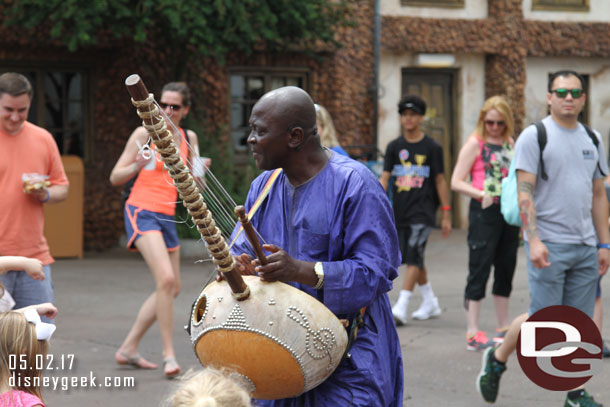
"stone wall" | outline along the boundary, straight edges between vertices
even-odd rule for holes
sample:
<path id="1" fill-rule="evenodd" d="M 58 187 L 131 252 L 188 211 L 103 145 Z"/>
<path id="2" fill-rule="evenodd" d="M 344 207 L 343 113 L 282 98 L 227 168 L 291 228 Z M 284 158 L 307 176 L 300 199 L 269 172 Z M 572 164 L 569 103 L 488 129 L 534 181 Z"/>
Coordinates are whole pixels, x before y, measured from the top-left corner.
<path id="1" fill-rule="evenodd" d="M 205 111 L 206 118 L 212 127 L 210 130 L 219 130 L 219 125 L 226 126 L 229 113 L 229 91 L 228 70 L 231 66 L 256 68 L 281 67 L 289 68 L 293 67 L 306 68 L 309 73 L 311 95 L 315 102 L 325 106 L 333 117 L 340 141 L 343 145 L 366 144 L 373 144 L 373 101 L 371 91 L 374 85 L 373 58 L 373 0 L 368 0 L 352 1 L 350 17 L 353 21 L 353 26 L 341 28 L 337 33 L 337 40 L 343 45 L 339 49 L 326 49 L 315 55 L 311 55 L 294 52 L 282 53 L 259 53 L 248 56 L 242 55 L 230 55 L 225 65 L 220 66 L 210 61 L 206 61 L 206 68 L 198 74 L 202 87 L 202 96 L 206 104 Z"/>
<path id="2" fill-rule="evenodd" d="M 130 134 L 140 122 L 131 103 L 123 81 L 132 73 L 140 74 L 150 91 L 158 95 L 161 86 L 168 81 L 186 80 L 193 91 L 194 113 L 205 122 L 207 134 L 220 134 L 219 144 L 229 140 L 229 68 L 233 66 L 262 67 L 291 67 L 308 68 L 310 75 L 311 94 L 315 101 L 326 106 L 334 118 L 342 144 L 373 144 L 373 103 L 370 90 L 373 86 L 373 0 L 352 0 L 350 17 L 354 22 L 353 26 L 341 29 L 336 37 L 344 46 L 337 49 L 326 47 L 314 55 L 300 52 L 272 53 L 259 52 L 249 56 L 229 55 L 225 65 L 220 65 L 212 58 L 205 60 L 186 60 L 185 78 L 172 78 L 170 68 L 175 62 L 170 51 L 158 46 L 154 38 L 144 44 L 135 44 L 129 41 L 117 42 L 110 33 L 101 33 L 99 44 L 91 49 L 69 52 L 57 41 L 51 40 L 46 27 L 42 26 L 27 32 L 0 25 L 0 65 L 26 67 L 31 66 L 60 65 L 85 69 L 90 77 L 91 124 L 87 149 L 90 153 L 85 162 L 84 242 L 86 250 L 102 250 L 116 245 L 124 229 L 121 202 L 121 187 L 112 187 L 108 180 L 110 172 L 118 159 Z"/>

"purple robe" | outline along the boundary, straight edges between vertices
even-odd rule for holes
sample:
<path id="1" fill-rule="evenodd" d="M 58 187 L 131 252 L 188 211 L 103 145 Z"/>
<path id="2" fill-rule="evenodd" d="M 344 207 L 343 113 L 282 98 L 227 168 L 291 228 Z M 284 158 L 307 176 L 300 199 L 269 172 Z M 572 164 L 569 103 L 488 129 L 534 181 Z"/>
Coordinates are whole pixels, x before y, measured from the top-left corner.
<path id="1" fill-rule="evenodd" d="M 338 318 L 351 320 L 365 305 L 364 326 L 358 330 L 357 338 L 350 350 L 351 358 L 344 359 L 332 375 L 319 386 L 296 398 L 272 401 L 257 400 L 256 406 L 298 406 L 311 407 L 334 406 L 402 406 L 403 378 L 401 349 L 387 293 L 392 287 L 392 280 L 397 277 L 397 267 L 401 264 L 394 218 L 387 198 L 380 184 L 371 171 L 360 163 L 333 152 L 328 162 L 317 175 L 299 187 L 293 187 L 283 172 L 279 175 L 265 200 L 251 221 L 266 243 L 277 245 L 295 259 L 322 262 L 325 276 L 323 290 L 314 290 L 311 286 L 294 283 L 290 284 L 310 294 L 325 304 Z M 254 180 L 250 188 L 245 206 L 249 209 L 259 195 L 272 172 L 266 171 Z M 246 253 L 256 257 L 242 232 L 232 249 L 235 254 Z"/>

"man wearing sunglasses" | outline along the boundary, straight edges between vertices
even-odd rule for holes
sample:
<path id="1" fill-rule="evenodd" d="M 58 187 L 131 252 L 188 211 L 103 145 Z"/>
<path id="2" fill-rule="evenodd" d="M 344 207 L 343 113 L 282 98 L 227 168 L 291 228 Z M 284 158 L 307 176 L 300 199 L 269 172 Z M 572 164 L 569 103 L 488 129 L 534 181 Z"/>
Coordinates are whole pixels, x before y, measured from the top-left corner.
<path id="1" fill-rule="evenodd" d="M 509 355 L 515 350 L 521 323 L 538 310 L 554 305 L 573 306 L 592 318 L 598 278 L 607 272 L 610 252 L 610 237 L 608 219 L 608 203 L 604 186 L 604 178 L 608 170 L 601 137 L 595 132 L 598 142 L 597 148 L 585 128 L 577 119 L 586 101 L 582 76 L 573 71 L 559 71 L 550 76 L 547 97 L 550 115 L 542 120 L 547 134 L 547 143 L 541 155 L 536 127 L 532 124 L 520 134 L 515 147 L 515 166 L 517 170 L 519 207 L 523 224 L 530 294 L 529 312 L 518 317 L 513 321 L 502 345 L 496 349 L 490 349 L 484 356 L 484 365 L 477 381 L 478 388 L 486 401 L 494 402 L 497 396 L 499 381 Z M 564 407 L 588 406 L 592 407 L 601 406 L 581 387 L 568 392 Z M 543 179 L 540 162 L 542 158 L 548 178 Z"/>

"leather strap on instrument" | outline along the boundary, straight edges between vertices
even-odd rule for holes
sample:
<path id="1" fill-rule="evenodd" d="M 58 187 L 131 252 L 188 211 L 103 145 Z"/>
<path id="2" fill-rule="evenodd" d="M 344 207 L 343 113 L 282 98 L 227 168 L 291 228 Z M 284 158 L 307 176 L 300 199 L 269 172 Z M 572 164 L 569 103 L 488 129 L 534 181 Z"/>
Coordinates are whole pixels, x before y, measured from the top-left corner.
<path id="1" fill-rule="evenodd" d="M 349 352 L 355 341 L 357 336 L 358 329 L 364 326 L 364 319 L 363 319 L 367 306 L 361 308 L 354 318 L 351 320 L 349 333 L 348 336 L 348 341 L 346 349 L 342 357 L 342 361 L 343 360 L 352 356 L 349 353 Z"/>
<path id="2" fill-rule="evenodd" d="M 276 168 L 273 172 L 267 181 L 261 192 L 254 203 L 252 207 L 248 213 L 248 220 L 252 219 L 252 218 L 262 203 L 268 195 L 272 186 L 283 170 L 280 168 Z M 240 226 L 240 228 L 231 242 L 229 246 L 229 250 L 233 246 L 235 242 L 243 230 L 243 226 Z"/>

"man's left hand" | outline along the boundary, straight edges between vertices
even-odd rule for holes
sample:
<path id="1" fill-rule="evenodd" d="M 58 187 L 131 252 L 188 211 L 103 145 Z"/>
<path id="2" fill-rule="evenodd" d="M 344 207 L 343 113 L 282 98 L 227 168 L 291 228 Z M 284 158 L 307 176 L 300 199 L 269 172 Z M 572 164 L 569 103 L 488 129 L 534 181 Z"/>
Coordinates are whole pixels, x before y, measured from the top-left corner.
<path id="1" fill-rule="evenodd" d="M 283 250 L 277 246 L 270 244 L 264 244 L 263 248 L 272 253 L 267 258 L 268 263 L 263 266 L 255 259 L 255 270 L 263 281 L 270 282 L 279 281 L 286 282 L 290 281 L 314 285 L 317 279 L 312 266 L 308 267 L 309 262 L 300 261 L 293 258 Z M 311 273 L 307 272 L 311 268 Z"/>
<path id="2" fill-rule="evenodd" d="M 35 200 L 42 203 L 47 202 L 49 197 L 50 191 L 46 188 L 43 188 L 39 189 L 35 189 L 30 192 L 29 195 Z"/>
<path id="3" fill-rule="evenodd" d="M 442 237 L 445 238 L 449 237 L 450 234 L 452 229 L 451 224 L 451 220 L 449 216 L 443 216 L 443 218 L 441 224 Z"/>
<path id="4" fill-rule="evenodd" d="M 603 275 L 607 273 L 610 262 L 610 251 L 609 249 L 599 248 L 598 252 L 599 275 Z"/>

